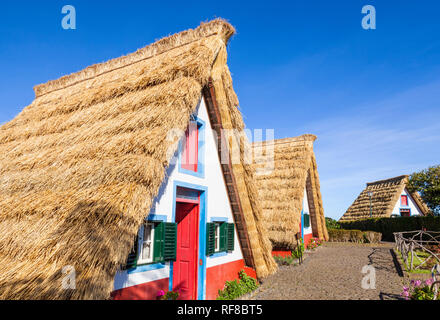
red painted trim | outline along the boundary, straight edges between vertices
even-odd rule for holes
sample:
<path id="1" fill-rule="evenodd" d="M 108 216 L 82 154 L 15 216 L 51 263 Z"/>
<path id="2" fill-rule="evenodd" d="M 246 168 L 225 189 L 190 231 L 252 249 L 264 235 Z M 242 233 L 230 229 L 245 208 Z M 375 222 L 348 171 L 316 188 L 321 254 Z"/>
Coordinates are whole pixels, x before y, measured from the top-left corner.
<path id="1" fill-rule="evenodd" d="M 231 281 L 239 279 L 238 273 L 243 269 L 246 273 L 246 274 L 256 279 L 256 275 L 255 271 L 251 268 L 245 266 L 244 259 L 223 264 L 209 268 L 207 268 L 206 277 L 206 300 L 215 300 L 218 295 L 218 290 L 223 290 L 226 281 Z"/>
<path id="2" fill-rule="evenodd" d="M 111 298 L 114 300 L 156 300 L 158 291 L 162 290 L 167 292 L 169 287 L 169 279 L 167 278 L 149 282 L 133 286 L 132 286 L 117 290 L 111 293 Z"/>
<path id="3" fill-rule="evenodd" d="M 312 238 L 313 238 L 313 233 L 309 233 L 311 234 L 306 234 L 304 237 L 304 245 L 306 249 L 310 243 Z"/>
<path id="4" fill-rule="evenodd" d="M 286 257 L 291 255 L 292 253 L 292 251 L 285 251 L 279 250 L 275 250 L 273 251 L 272 252 L 272 256 Z"/>
<path id="5" fill-rule="evenodd" d="M 245 266 L 243 269 L 247 275 L 257 280 L 257 278 L 256 271 L 252 268 Z"/>

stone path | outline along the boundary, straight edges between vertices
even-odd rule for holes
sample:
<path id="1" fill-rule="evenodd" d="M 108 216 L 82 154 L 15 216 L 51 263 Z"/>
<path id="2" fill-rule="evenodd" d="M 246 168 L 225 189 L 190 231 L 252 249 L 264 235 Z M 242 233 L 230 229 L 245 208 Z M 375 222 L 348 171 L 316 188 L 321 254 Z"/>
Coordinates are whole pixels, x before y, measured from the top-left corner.
<path id="1" fill-rule="evenodd" d="M 383 244 L 367 245 L 348 243 L 327 243 L 308 256 L 302 265 L 296 266 L 282 266 L 277 273 L 265 279 L 264 284 L 247 298 L 254 300 L 264 299 L 273 300 L 328 300 L 379 300 L 400 299 L 404 278 L 400 276 L 395 266 L 391 252 L 392 244 Z M 363 290 L 361 283 L 364 276 L 361 269 L 366 265 L 373 265 L 376 271 L 376 289 Z"/>

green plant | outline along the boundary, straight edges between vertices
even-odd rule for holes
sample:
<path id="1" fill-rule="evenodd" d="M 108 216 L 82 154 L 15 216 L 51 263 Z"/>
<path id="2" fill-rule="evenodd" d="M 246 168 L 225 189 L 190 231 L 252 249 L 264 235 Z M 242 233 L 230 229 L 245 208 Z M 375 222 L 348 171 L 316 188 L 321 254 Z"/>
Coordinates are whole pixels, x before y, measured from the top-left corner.
<path id="1" fill-rule="evenodd" d="M 298 259 L 291 254 L 289 255 L 284 257 L 280 256 L 274 256 L 274 260 L 280 265 L 290 265 L 296 261 Z"/>
<path id="2" fill-rule="evenodd" d="M 163 290 L 160 290 L 157 295 L 157 298 L 160 300 L 177 300 L 179 296 L 179 292 L 178 291 L 174 292 L 175 291 L 169 291 L 165 293 Z"/>
<path id="3" fill-rule="evenodd" d="M 424 282 L 420 280 L 412 280 L 409 287 L 403 287 L 403 291 L 400 295 L 407 300 L 433 300 L 435 292 L 431 288 L 433 281 L 432 279 L 429 279 Z"/>
<path id="4" fill-rule="evenodd" d="M 322 243 L 320 239 L 315 237 L 313 237 L 310 242 L 308 246 L 309 249 L 313 250 L 320 246 Z"/>
<path id="5" fill-rule="evenodd" d="M 227 281 L 226 282 L 223 290 L 219 290 L 217 300 L 233 300 L 243 295 L 253 291 L 258 288 L 258 284 L 256 280 L 245 273 L 243 269 L 239 273 L 239 280 Z"/>
<path id="6" fill-rule="evenodd" d="M 341 227 L 338 221 L 335 220 L 331 218 L 327 217 L 325 219 L 327 229 L 329 230 L 330 229 L 340 229 Z"/>
<path id="7" fill-rule="evenodd" d="M 297 259 L 299 259 L 303 254 L 305 249 L 304 242 L 304 241 L 301 237 L 300 241 L 300 245 L 298 246 L 293 250 L 292 251 L 292 256 Z"/>

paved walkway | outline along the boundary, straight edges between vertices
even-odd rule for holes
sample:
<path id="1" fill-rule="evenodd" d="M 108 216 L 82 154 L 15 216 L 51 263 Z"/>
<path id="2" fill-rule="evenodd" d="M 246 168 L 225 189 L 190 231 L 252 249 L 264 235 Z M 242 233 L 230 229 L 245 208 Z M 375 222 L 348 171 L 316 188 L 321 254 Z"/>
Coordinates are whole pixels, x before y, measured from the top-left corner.
<path id="1" fill-rule="evenodd" d="M 349 243 L 327 243 L 308 256 L 302 265 L 296 266 L 282 266 L 277 273 L 265 279 L 264 283 L 247 299 L 290 300 L 324 300 L 328 299 L 341 300 L 379 300 L 400 299 L 404 278 L 400 276 L 395 266 L 391 252 L 392 244 L 386 244 L 366 245 Z M 376 273 L 376 289 L 363 290 L 361 283 L 364 276 L 361 269 L 366 265 L 371 265 L 375 267 Z"/>

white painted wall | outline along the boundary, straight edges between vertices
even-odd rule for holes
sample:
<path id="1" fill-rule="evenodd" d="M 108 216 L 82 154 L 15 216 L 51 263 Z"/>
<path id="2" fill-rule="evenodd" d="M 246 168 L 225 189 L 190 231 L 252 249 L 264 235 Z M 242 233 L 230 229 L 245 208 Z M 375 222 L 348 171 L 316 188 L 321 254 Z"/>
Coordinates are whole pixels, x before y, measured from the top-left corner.
<path id="1" fill-rule="evenodd" d="M 173 191 L 174 181 L 184 182 L 204 186 L 208 188 L 206 201 L 207 207 L 206 213 L 207 217 L 207 222 L 211 222 L 211 217 L 220 217 L 227 218 L 229 223 L 233 223 L 234 221 L 221 168 L 215 139 L 204 100 L 203 98 L 197 110 L 197 117 L 205 122 L 205 176 L 202 178 L 179 172 L 178 168 L 179 164 L 171 165 L 167 171 L 168 180 L 166 180 L 160 189 L 159 194 L 154 201 L 151 209 L 150 214 L 163 215 L 167 215 L 167 222 L 172 222 L 173 198 Z M 125 271 L 118 272 L 115 278 L 114 286 L 114 290 L 144 283 L 170 277 L 170 272 L 169 263 L 166 263 L 166 267 L 162 269 L 129 274 Z M 207 258 L 207 268 L 234 261 L 244 259 L 240 247 L 237 231 L 235 233 L 235 250 L 227 255 Z"/>
<path id="2" fill-rule="evenodd" d="M 307 191 L 305 187 L 304 189 L 303 206 L 303 210 L 304 214 L 310 214 L 309 203 L 309 201 Z M 306 228 L 304 228 L 304 235 L 311 234 L 312 232 L 312 228 L 311 219 L 310 222 L 310 227 Z"/>
<path id="3" fill-rule="evenodd" d="M 411 209 L 411 216 L 422 215 L 422 213 L 412 197 L 411 196 L 407 189 L 406 188 L 402 191 L 401 195 L 406 195 L 408 198 L 408 206 L 405 206 L 401 205 L 401 196 L 396 203 L 394 208 L 392 212 L 392 214 L 396 214 L 400 216 L 400 209 Z"/>

